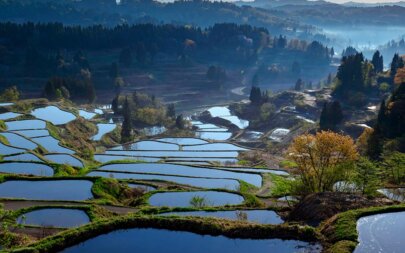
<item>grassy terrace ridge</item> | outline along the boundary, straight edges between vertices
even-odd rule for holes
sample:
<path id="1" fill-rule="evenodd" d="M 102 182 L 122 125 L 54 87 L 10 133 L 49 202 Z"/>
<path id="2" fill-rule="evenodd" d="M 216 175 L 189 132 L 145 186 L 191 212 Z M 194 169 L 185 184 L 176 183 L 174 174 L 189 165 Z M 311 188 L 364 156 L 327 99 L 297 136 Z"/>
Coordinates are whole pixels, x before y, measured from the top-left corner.
<path id="1" fill-rule="evenodd" d="M 146 216 L 128 215 L 122 217 L 103 219 L 80 227 L 76 229 L 71 229 L 50 237 L 48 237 L 36 243 L 31 244 L 26 247 L 13 249 L 9 252 L 56 252 L 102 234 L 121 229 L 140 228 L 150 228 L 165 229 L 179 231 L 186 231 L 204 235 L 223 235 L 232 238 L 261 239 L 269 238 L 294 239 L 313 242 L 321 238 L 314 228 L 308 226 L 288 225 L 262 225 L 214 218 L 188 217 L 182 217 Z"/>
<path id="2" fill-rule="evenodd" d="M 363 217 L 372 215 L 405 211 L 405 204 L 391 206 L 375 207 L 352 210 L 346 212 L 340 213 L 325 221 L 317 228 L 319 234 L 321 234 L 324 236 L 324 240 L 329 244 L 326 252 L 333 253 L 348 253 L 353 252 L 358 242 L 357 220 Z"/>
<path id="3" fill-rule="evenodd" d="M 77 176 L 66 176 L 62 175 L 57 177 L 40 177 L 17 175 L 8 174 L 6 175 L 0 175 L 0 183 L 7 181 L 19 180 L 30 181 L 45 181 L 68 180 L 86 180 L 94 183 L 91 190 L 95 198 L 88 201 L 77 201 L 80 202 L 90 202 L 100 204 L 135 206 L 148 205 L 148 200 L 154 193 L 196 191 L 214 191 L 231 193 L 241 195 L 244 199 L 244 203 L 237 206 L 256 207 L 263 207 L 264 205 L 249 189 L 253 186 L 241 181 L 241 186 L 238 192 L 224 189 L 209 189 L 194 187 L 192 190 L 183 188 L 178 186 L 165 189 L 159 189 L 145 193 L 140 196 L 134 196 L 129 187 L 121 182 L 129 182 L 128 180 L 124 181 L 110 178 L 95 177 Z M 157 182 L 166 182 L 159 180 L 153 180 Z M 140 182 L 138 181 L 130 180 L 133 182 Z M 136 197 L 135 200 L 131 198 Z"/>

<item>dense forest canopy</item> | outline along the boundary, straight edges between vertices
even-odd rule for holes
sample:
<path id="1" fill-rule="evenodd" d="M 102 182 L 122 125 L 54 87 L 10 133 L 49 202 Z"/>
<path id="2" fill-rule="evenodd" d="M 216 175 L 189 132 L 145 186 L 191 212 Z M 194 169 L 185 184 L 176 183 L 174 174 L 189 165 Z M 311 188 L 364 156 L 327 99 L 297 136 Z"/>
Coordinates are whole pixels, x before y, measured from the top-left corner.
<path id="1" fill-rule="evenodd" d="M 288 16 L 295 20 L 318 26 L 349 26 L 354 25 L 401 26 L 405 25 L 404 14 L 405 16 L 405 7 L 390 5 L 370 7 L 362 7 L 348 6 L 331 3 L 318 3 L 320 4 L 300 5 L 295 4 L 279 6 L 270 9 L 270 12 L 274 15 L 281 17 Z"/>
<path id="2" fill-rule="evenodd" d="M 186 62 L 191 56 L 242 65 L 248 65 L 254 63 L 260 54 L 270 57 L 285 52 L 295 52 L 296 61 L 302 59 L 310 59 L 312 64 L 328 64 L 332 50 L 315 41 L 311 43 L 294 39 L 290 40 L 283 36 L 273 36 L 264 28 L 258 28 L 247 25 L 240 25 L 229 23 L 218 24 L 204 29 L 177 25 L 156 25 L 152 24 L 122 25 L 111 28 L 100 25 L 83 27 L 79 26 L 68 26 L 58 23 L 35 24 L 31 23 L 18 24 L 9 22 L 0 24 L 0 48 L 2 52 L 0 59 L 0 65 L 16 68 L 12 66 L 26 66 L 24 74 L 38 75 L 38 71 L 48 75 L 55 69 L 76 73 L 82 68 L 91 70 L 91 63 L 87 62 L 84 55 L 71 60 L 74 62 L 67 67 L 68 58 L 62 52 L 69 51 L 76 55 L 83 50 L 99 52 L 114 49 L 122 50 L 119 61 L 122 66 L 130 66 L 133 58 L 142 66 L 146 66 L 152 62 L 157 54 L 162 53 L 181 57 Z M 300 66 L 295 63 L 295 70 L 299 70 Z M 70 71 L 73 67 L 78 70 Z"/>
<path id="3" fill-rule="evenodd" d="M 152 23 L 157 24 L 162 23 L 167 23 L 198 26 L 203 27 L 211 26 L 216 23 L 229 22 L 240 24 L 247 24 L 265 27 L 273 32 L 280 33 L 286 33 L 293 30 L 310 31 L 314 28 L 310 26 L 302 25 L 292 20 L 270 14 L 265 10 L 246 6 L 240 7 L 231 3 L 221 2 L 202 1 L 198 0 L 192 1 L 176 1 L 172 3 L 166 3 L 150 0 L 122 1 L 118 6 L 115 0 L 105 0 L 97 1 L 89 0 L 75 1 L 71 0 L 55 1 L 43 1 L 27 0 L 23 1 L 13 0 L 2 0 L 0 3 L 0 21 L 4 21 L 23 22 L 27 21 L 40 22 L 62 22 L 66 24 L 84 25 L 101 24 L 108 26 L 114 26 L 118 24 Z"/>

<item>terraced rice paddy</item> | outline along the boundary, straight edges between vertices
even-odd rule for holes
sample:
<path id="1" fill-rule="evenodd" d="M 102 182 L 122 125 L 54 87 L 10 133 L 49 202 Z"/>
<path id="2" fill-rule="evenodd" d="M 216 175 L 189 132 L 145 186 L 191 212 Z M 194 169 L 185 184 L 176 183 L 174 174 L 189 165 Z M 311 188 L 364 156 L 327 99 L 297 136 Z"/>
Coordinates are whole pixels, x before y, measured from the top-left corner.
<path id="1" fill-rule="evenodd" d="M 162 139 L 157 139 L 155 140 L 165 142 L 177 144 L 180 145 L 194 145 L 205 144 L 209 143 L 205 140 L 194 138 L 160 138 Z"/>
<path id="2" fill-rule="evenodd" d="M 42 160 L 38 157 L 35 155 L 28 153 L 23 154 L 14 155 L 3 157 L 3 160 L 8 161 L 32 161 L 41 162 Z"/>
<path id="3" fill-rule="evenodd" d="M 63 153 L 69 154 L 73 154 L 76 152 L 72 150 L 67 148 L 60 145 L 58 140 L 51 136 L 46 136 L 44 137 L 36 137 L 31 139 L 36 142 L 45 148 L 48 152 Z"/>
<path id="4" fill-rule="evenodd" d="M 303 253 L 307 252 L 318 253 L 323 249 L 319 245 L 295 240 L 265 239 L 260 240 L 254 239 L 233 239 L 223 236 L 200 235 L 189 232 L 184 232 L 145 228 L 135 228 L 133 229 L 119 230 L 95 237 L 75 246 L 66 249 L 62 252 L 66 253 L 93 252 L 120 252 L 124 253 L 135 252 L 158 252 L 162 251 L 162 245 L 164 245 L 164 251 L 170 253 L 183 252 L 204 253 L 208 252 L 213 253 L 239 253 L 254 252 Z M 155 243 L 158 237 L 159 243 Z"/>
<path id="5" fill-rule="evenodd" d="M 55 163 L 62 164 L 66 164 L 77 167 L 83 167 L 83 162 L 77 158 L 71 155 L 65 154 L 49 154 L 44 156 L 46 159 L 51 161 Z"/>
<path id="6" fill-rule="evenodd" d="M 95 176 L 107 178 L 124 179 L 145 180 L 156 181 L 166 181 L 175 183 L 183 185 L 187 185 L 197 187 L 215 189 L 221 189 L 236 190 L 241 186 L 237 180 L 229 179 L 224 179 L 202 178 L 189 177 L 173 176 L 166 175 L 146 174 L 123 173 L 117 172 L 93 171 L 86 175 L 89 176 Z"/>
<path id="7" fill-rule="evenodd" d="M 240 118 L 234 115 L 232 115 L 228 107 L 213 107 L 207 110 L 211 115 L 211 117 L 218 117 L 228 121 L 236 126 L 240 129 L 244 129 L 248 127 L 249 125 L 249 121 L 240 119 Z"/>
<path id="8" fill-rule="evenodd" d="M 38 129 L 42 129 L 46 128 L 46 122 L 41 120 L 33 119 L 35 120 L 29 120 L 11 121 L 5 122 L 6 126 L 7 126 L 7 130 L 11 131 L 18 130 L 25 130 Z"/>
<path id="9" fill-rule="evenodd" d="M 50 135 L 48 130 L 46 129 L 36 129 L 32 130 L 24 130 L 12 131 L 14 132 L 21 135 L 27 137 L 25 138 L 41 137 L 48 136 Z"/>
<path id="10" fill-rule="evenodd" d="M 5 163 L 0 163 L 0 172 L 3 173 L 18 174 L 25 175 L 46 176 L 53 176 L 54 172 L 52 168 L 50 166 L 43 164 L 36 163 L 22 162 L 9 162 Z"/>
<path id="11" fill-rule="evenodd" d="M 230 132 L 221 132 L 203 131 L 198 131 L 200 132 L 196 132 L 196 136 L 203 139 L 215 140 L 220 141 L 224 141 L 229 139 L 230 137 L 231 139 L 232 133 Z"/>
<path id="12" fill-rule="evenodd" d="M 0 198 L 14 198 L 19 199 L 42 200 L 81 201 L 93 198 L 93 195 L 91 191 L 92 182 L 85 180 L 40 180 L 36 181 L 20 180 L 16 180 L 14 181 L 7 181 L 0 184 Z"/>
<path id="13" fill-rule="evenodd" d="M 157 189 L 157 188 L 152 186 L 143 184 L 130 183 L 127 185 L 131 188 L 135 188 L 140 189 L 146 192 L 153 191 Z"/>
<path id="14" fill-rule="evenodd" d="M 11 112 L 7 112 L 5 113 L 1 113 L 0 116 L 0 120 L 7 120 L 15 118 L 22 115 L 23 114 Z"/>
<path id="15" fill-rule="evenodd" d="M 115 161 L 123 161 L 121 160 L 130 161 L 134 161 L 153 162 L 157 162 L 161 160 L 160 158 L 148 157 L 135 157 L 131 156 L 115 155 L 96 154 L 93 159 L 101 163 L 105 163 Z"/>
<path id="16" fill-rule="evenodd" d="M 136 164 L 112 164 L 103 166 L 99 168 L 99 170 L 115 172 L 128 172 L 132 173 L 153 174 L 165 175 L 180 176 L 192 177 L 215 178 L 222 178 L 242 180 L 255 186 L 260 188 L 262 181 L 261 175 L 256 174 L 233 172 L 229 171 L 210 168 L 206 168 L 181 165 L 170 164 L 148 163 L 138 163 Z"/>
<path id="17" fill-rule="evenodd" d="M 382 252 L 403 252 L 403 235 L 405 224 L 405 212 L 398 212 L 396 213 L 389 213 L 373 215 L 360 218 L 357 223 L 357 229 L 359 233 L 359 243 L 354 252 L 355 253 Z"/>
<path id="18" fill-rule="evenodd" d="M 59 208 L 46 208 L 32 211 L 24 214 L 18 217 L 17 222 L 18 224 L 36 226 L 47 227 L 68 228 L 77 227 L 89 223 L 90 219 L 85 211 L 75 209 Z"/>
<path id="19" fill-rule="evenodd" d="M 25 150 L 24 149 L 16 148 L 6 145 L 2 143 L 0 143 L 0 152 L 2 155 L 6 155 L 17 154 L 25 152 Z"/>
<path id="20" fill-rule="evenodd" d="M 204 198 L 205 205 L 210 206 L 236 205 L 243 204 L 244 198 L 240 195 L 226 192 L 208 191 L 197 191 L 195 192 L 174 192 L 156 193 L 152 195 L 149 199 L 149 203 L 153 206 L 183 207 L 188 207 L 192 206 L 192 199 L 196 197 Z"/>
<path id="21" fill-rule="evenodd" d="M 178 212 L 178 210 L 160 214 L 166 216 L 214 217 L 240 221 L 264 224 L 280 224 L 284 222 L 277 213 L 271 210 L 244 210 L 256 201 L 255 192 L 262 191 L 266 172 L 286 176 L 288 172 L 261 168 L 236 167 L 240 153 L 250 151 L 250 149 L 230 142 L 223 142 L 233 135 L 227 128 L 204 122 L 193 122 L 197 128 L 196 135 L 203 138 L 185 137 L 171 137 L 157 138 L 153 137 L 128 144 L 104 147 L 100 141 L 103 136 L 117 128 L 116 124 L 107 123 L 111 116 L 89 111 L 79 110 L 79 116 L 97 125 L 98 133 L 89 139 L 99 153 L 93 155 L 94 160 L 104 164 L 99 164 L 88 158 L 63 137 L 76 124 L 67 124 L 77 118 L 73 113 L 61 110 L 56 105 L 32 110 L 32 115 L 39 119 L 34 119 L 5 122 L 8 130 L 0 133 L 11 145 L 0 143 L 0 153 L 3 157 L 4 162 L 0 164 L 0 174 L 11 174 L 0 185 L 0 199 L 23 206 L 32 204 L 34 208 L 25 210 L 12 218 L 19 224 L 33 230 L 48 229 L 58 232 L 63 228 L 74 228 L 91 222 L 90 217 L 106 215 L 115 219 L 119 215 L 135 212 L 145 209 L 158 210 L 163 207 L 180 208 L 194 207 L 197 211 Z M 230 248 L 234 252 L 246 252 L 240 249 L 251 249 L 251 245 L 264 245 L 265 249 L 280 252 L 300 252 L 308 249 L 312 252 L 320 252 L 320 246 L 298 241 L 284 241 L 277 239 L 251 240 L 197 235 L 189 232 L 176 232 L 154 229 L 129 229 L 128 231 L 142 231 L 142 237 L 149 231 L 156 233 L 164 232 L 179 239 L 184 235 L 200 243 L 213 243 L 207 252 L 225 251 Z M 88 243 L 101 237 L 96 237 L 76 246 L 67 249 L 62 252 L 86 252 L 94 250 L 104 251 L 111 246 L 120 252 L 133 251 L 136 247 L 128 247 L 135 239 L 128 240 L 120 234 L 121 242 L 116 245 L 114 236 L 106 247 L 98 248 L 99 244 L 90 247 Z M 220 117 L 241 128 L 245 128 L 248 123 L 242 121 L 222 108 L 218 113 L 227 112 Z M 168 245 L 168 252 L 190 251 L 198 252 L 199 248 L 193 244 L 181 249 L 177 248 L 178 244 Z M 147 136 L 153 136 L 168 130 L 157 126 L 144 129 Z M 155 246 L 142 239 L 143 245 L 139 250 L 146 253 Z M 8 120 L 20 116 L 10 113 L 2 115 Z M 210 207 L 217 211 L 197 210 L 204 207 Z M 233 247 L 235 242 L 246 246 Z M 52 176 L 65 176 L 59 180 Z M 55 127 L 58 128 L 59 134 L 55 135 Z M 228 210 L 232 207 L 241 210 Z M 125 232 L 112 232 L 105 235 Z M 61 136 L 59 140 L 52 136 Z M 71 166 L 61 166 L 57 164 L 65 164 Z"/>
<path id="22" fill-rule="evenodd" d="M 83 117 L 84 119 L 89 120 L 93 118 L 98 114 L 94 112 L 90 112 L 85 110 L 79 110 L 79 116 Z"/>
<path id="23" fill-rule="evenodd" d="M 19 148 L 32 150 L 38 147 L 39 146 L 35 143 L 27 139 L 26 138 L 14 133 L 10 133 L 6 132 L 8 133 L 0 133 L 0 135 L 6 138 L 11 146 Z"/>
<path id="24" fill-rule="evenodd" d="M 98 131 L 96 135 L 95 135 L 91 138 L 93 141 L 97 141 L 101 140 L 102 137 L 106 134 L 112 131 L 116 128 L 116 126 L 115 124 L 111 124 L 99 123 L 101 124 L 97 124 Z"/>
<path id="25" fill-rule="evenodd" d="M 180 149 L 179 145 L 175 144 L 167 143 L 156 141 L 141 141 L 130 144 L 118 146 L 119 147 L 112 148 L 112 150 L 146 150 L 144 151 L 153 150 L 162 150 L 160 151 L 167 150 L 173 150 L 177 151 Z"/>
<path id="26" fill-rule="evenodd" d="M 56 125 L 60 125 L 65 124 L 76 119 L 76 116 L 70 112 L 64 111 L 55 106 L 48 106 L 46 107 L 34 109 L 31 113 L 36 118 L 51 122 L 52 124 Z"/>

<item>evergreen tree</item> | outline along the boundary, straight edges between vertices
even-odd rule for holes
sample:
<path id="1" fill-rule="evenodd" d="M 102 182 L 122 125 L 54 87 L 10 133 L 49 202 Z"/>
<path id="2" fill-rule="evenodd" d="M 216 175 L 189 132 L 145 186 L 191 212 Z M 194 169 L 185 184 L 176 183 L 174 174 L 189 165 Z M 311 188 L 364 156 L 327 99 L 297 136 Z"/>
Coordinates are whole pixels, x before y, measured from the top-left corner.
<path id="1" fill-rule="evenodd" d="M 176 127 L 179 129 L 184 129 L 185 127 L 185 123 L 182 115 L 178 115 L 176 119 Z"/>
<path id="2" fill-rule="evenodd" d="M 342 62 L 338 69 L 336 77 L 339 81 L 333 92 L 333 95 L 341 99 L 349 100 L 358 92 L 364 92 L 366 87 L 366 79 L 369 75 L 369 73 L 365 73 L 364 65 L 367 64 L 364 60 L 364 57 L 362 53 L 355 54 L 347 57 L 343 57 Z"/>
<path id="3" fill-rule="evenodd" d="M 115 114 L 119 114 L 119 94 L 117 94 L 113 99 L 111 105 L 111 107 L 113 111 Z"/>
<path id="4" fill-rule="evenodd" d="M 250 99 L 251 103 L 255 105 L 260 105 L 262 101 L 262 96 L 261 89 L 258 87 L 252 86 L 249 99 Z"/>
<path id="5" fill-rule="evenodd" d="M 383 71 L 383 57 L 378 50 L 374 53 L 374 54 L 371 61 L 374 67 L 374 71 L 377 73 L 379 73 Z"/>
<path id="6" fill-rule="evenodd" d="M 403 68 L 404 66 L 404 62 L 402 58 L 397 54 L 395 54 L 392 60 L 391 65 L 390 71 L 390 75 L 392 79 L 394 78 L 397 72 L 398 68 Z"/>
<path id="7" fill-rule="evenodd" d="M 342 55 L 344 57 L 352 56 L 358 54 L 358 51 L 353 47 L 350 46 L 348 47 L 347 48 L 343 50 Z"/>
<path id="8" fill-rule="evenodd" d="M 320 130 L 329 130 L 329 118 L 327 106 L 327 102 L 325 102 L 322 109 L 320 116 Z"/>
<path id="9" fill-rule="evenodd" d="M 128 99 L 126 96 L 125 101 L 123 107 L 123 117 L 124 119 L 122 124 L 121 135 L 121 143 L 125 143 L 131 141 L 132 137 L 132 123 L 131 110 Z"/>
<path id="10" fill-rule="evenodd" d="M 339 102 L 338 101 L 334 101 L 331 103 L 326 103 L 325 101 L 320 117 L 320 130 L 324 130 L 325 131 L 330 130 L 334 131 L 336 130 L 336 126 L 343 120 L 343 113 Z"/>
<path id="11" fill-rule="evenodd" d="M 167 107 L 167 113 L 166 111 L 167 117 L 169 117 L 174 119 L 176 117 L 175 106 L 174 104 L 169 104 Z"/>
<path id="12" fill-rule="evenodd" d="M 297 91 L 301 91 L 303 89 L 304 85 L 304 84 L 301 78 L 300 78 L 296 81 L 294 89 Z"/>

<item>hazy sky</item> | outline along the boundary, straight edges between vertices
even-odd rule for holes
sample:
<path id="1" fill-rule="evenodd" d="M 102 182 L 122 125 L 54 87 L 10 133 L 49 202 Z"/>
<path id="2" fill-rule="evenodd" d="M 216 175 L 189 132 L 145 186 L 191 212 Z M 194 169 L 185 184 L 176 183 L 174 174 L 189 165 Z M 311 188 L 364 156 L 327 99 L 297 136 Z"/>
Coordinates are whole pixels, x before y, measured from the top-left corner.
<path id="1" fill-rule="evenodd" d="M 353 1 L 353 2 L 366 3 L 388 3 L 399 2 L 402 0 L 324 0 L 326 1 L 336 3 L 343 3 Z M 166 2 L 172 2 L 176 0 L 159 0 L 157 1 Z M 237 1 L 239 0 L 221 0 L 224 1 L 230 2 Z M 253 0 L 241 0 L 244 1 L 255 1 Z M 221 1 L 219 0 L 211 0 L 214 1 Z M 283 1 L 281 0 L 280 0 L 278 1 Z M 403 0 L 401 1 L 405 1 L 405 0 Z"/>
<path id="2" fill-rule="evenodd" d="M 391 2 L 389 3 L 394 2 L 400 2 L 397 0 L 356 0 L 352 2 L 367 3 L 384 3 Z M 337 3 L 344 3 L 349 1 L 347 0 L 328 0 L 326 1 Z"/>

